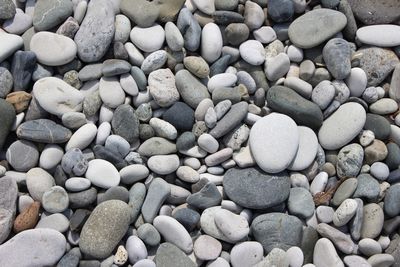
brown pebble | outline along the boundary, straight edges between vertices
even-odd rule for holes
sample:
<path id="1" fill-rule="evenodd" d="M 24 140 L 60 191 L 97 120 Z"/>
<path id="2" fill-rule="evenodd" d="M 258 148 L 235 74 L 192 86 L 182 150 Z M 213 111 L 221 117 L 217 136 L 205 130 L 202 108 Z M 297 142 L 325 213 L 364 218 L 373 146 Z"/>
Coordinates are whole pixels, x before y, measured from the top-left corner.
<path id="1" fill-rule="evenodd" d="M 24 111 L 28 108 L 30 101 L 32 97 L 31 94 L 27 93 L 23 91 L 16 91 L 18 92 L 13 92 L 7 95 L 6 100 L 8 102 L 14 106 L 16 113 L 20 113 Z"/>
<path id="2" fill-rule="evenodd" d="M 35 201 L 26 209 L 17 216 L 14 222 L 13 229 L 15 233 L 18 233 L 25 230 L 32 229 L 35 227 L 38 221 L 39 217 L 39 210 L 41 205 L 39 201 Z"/>

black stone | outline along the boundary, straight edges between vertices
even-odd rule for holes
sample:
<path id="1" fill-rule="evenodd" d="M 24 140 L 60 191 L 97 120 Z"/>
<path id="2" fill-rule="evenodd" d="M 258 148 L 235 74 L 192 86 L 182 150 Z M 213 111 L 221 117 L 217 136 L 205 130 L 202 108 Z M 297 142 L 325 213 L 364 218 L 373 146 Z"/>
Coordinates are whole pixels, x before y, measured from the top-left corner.
<path id="1" fill-rule="evenodd" d="M 25 91 L 28 87 L 32 77 L 32 74 L 36 66 L 36 53 L 29 51 L 17 51 L 13 57 L 11 68 L 11 72 L 13 76 L 14 80 L 14 91 Z"/>
<path id="2" fill-rule="evenodd" d="M 79 248 L 77 247 L 75 247 L 68 251 L 60 260 L 57 265 L 57 267 L 77 267 L 82 256 Z"/>
<path id="3" fill-rule="evenodd" d="M 93 151 L 97 159 L 103 159 L 111 163 L 119 170 L 127 166 L 127 163 L 118 152 L 108 149 L 101 145 L 96 145 L 93 147 Z"/>
<path id="4" fill-rule="evenodd" d="M 198 192 L 191 195 L 187 198 L 186 202 L 190 205 L 199 209 L 206 209 L 210 207 L 217 206 L 221 203 L 222 199 L 222 197 L 217 187 L 214 183 L 208 183 Z"/>
<path id="5" fill-rule="evenodd" d="M 196 211 L 192 209 L 188 208 L 181 208 L 183 209 L 178 209 L 173 215 L 174 218 L 179 222 L 190 232 L 191 232 L 195 229 L 198 224 L 200 220 L 200 214 Z"/>
<path id="6" fill-rule="evenodd" d="M 63 187 L 65 186 L 65 183 L 68 178 L 68 177 L 65 173 L 61 165 L 62 164 L 60 164 L 56 166 L 54 173 L 54 177 L 56 185 Z"/>
<path id="7" fill-rule="evenodd" d="M 268 0 L 268 9 L 267 9 L 269 17 L 274 21 L 279 23 L 289 21 L 293 17 L 294 11 L 294 5 L 292 0 Z"/>
<path id="8" fill-rule="evenodd" d="M 314 103 L 304 98 L 294 91 L 293 90 L 283 86 L 273 86 L 268 90 L 267 95 L 267 100 L 268 106 L 274 110 L 274 111 L 282 113 L 291 117 L 297 124 L 306 126 L 311 128 L 315 130 L 319 129 L 323 121 L 323 117 L 321 109 Z"/>
<path id="9" fill-rule="evenodd" d="M 390 129 L 390 125 L 389 121 L 382 116 L 376 114 L 368 113 L 366 117 L 366 121 L 364 127 L 365 130 L 370 130 L 375 133 L 375 138 L 383 141 L 389 138 L 391 130 Z"/>
<path id="10" fill-rule="evenodd" d="M 172 124 L 177 130 L 186 131 L 188 131 L 192 129 L 194 121 L 194 112 L 192 108 L 185 103 L 183 102 L 177 102 L 167 110 L 163 115 L 163 119 L 168 122 Z"/>
<path id="11" fill-rule="evenodd" d="M 231 56 L 229 55 L 224 55 L 213 63 L 210 67 L 210 74 L 209 76 L 211 77 L 217 74 L 224 73 L 228 67 L 230 63 Z"/>
<path id="12" fill-rule="evenodd" d="M 195 146 L 196 144 L 196 138 L 194 134 L 192 132 L 188 131 L 181 134 L 177 139 L 176 144 L 178 151 L 185 150 L 187 150 Z"/>

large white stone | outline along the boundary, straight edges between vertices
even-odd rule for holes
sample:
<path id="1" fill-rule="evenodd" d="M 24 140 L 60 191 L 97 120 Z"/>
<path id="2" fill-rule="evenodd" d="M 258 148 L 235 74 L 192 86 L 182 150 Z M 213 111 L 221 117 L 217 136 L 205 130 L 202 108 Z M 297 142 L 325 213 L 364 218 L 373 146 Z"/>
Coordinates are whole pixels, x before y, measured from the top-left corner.
<path id="1" fill-rule="evenodd" d="M 151 27 L 146 28 L 142 28 L 137 26 L 133 27 L 130 34 L 130 38 L 133 44 L 143 51 L 146 52 L 153 52 L 160 49 L 164 43 L 165 37 L 165 30 L 158 24 Z"/>
<path id="2" fill-rule="evenodd" d="M 344 265 L 342 261 L 338 255 L 334 246 L 330 240 L 326 238 L 322 238 L 317 241 L 314 248 L 313 261 L 313 262 L 316 266 L 321 267 L 344 267 Z"/>
<path id="3" fill-rule="evenodd" d="M 23 41 L 22 37 L 13 34 L 9 34 L 0 29 L 0 63 L 6 59 L 11 55 L 23 45 Z"/>
<path id="4" fill-rule="evenodd" d="M 94 159 L 89 162 L 87 171 L 86 172 L 85 177 L 91 181 L 93 185 L 103 188 L 107 189 L 114 186 L 118 185 L 120 181 L 120 176 L 118 170 L 109 162 L 105 160 L 99 159 Z"/>
<path id="5" fill-rule="evenodd" d="M 365 44 L 382 47 L 392 47 L 400 45 L 400 26 L 394 25 L 370 25 L 372 26 L 367 26 L 357 29 L 356 35 L 359 41 Z"/>
<path id="6" fill-rule="evenodd" d="M 77 47 L 74 41 L 68 37 L 50 32 L 39 32 L 34 34 L 30 42 L 30 50 L 36 53 L 37 59 L 40 63 L 50 66 L 58 66 L 66 64 L 73 60 L 75 58 L 77 51 Z"/>
<path id="7" fill-rule="evenodd" d="M 95 124 L 89 123 L 80 127 L 71 137 L 66 146 L 66 151 L 73 148 L 78 148 L 82 150 L 89 146 L 92 141 L 93 141 L 97 134 L 97 128 Z"/>
<path id="8" fill-rule="evenodd" d="M 119 82 L 118 78 L 114 77 L 102 77 L 100 81 L 99 88 L 100 97 L 104 104 L 111 108 L 116 108 L 120 105 L 124 103 L 125 97 L 125 93 L 121 86 L 120 82 Z"/>
<path id="9" fill-rule="evenodd" d="M 298 150 L 294 159 L 291 163 L 288 169 L 296 171 L 303 170 L 309 166 L 314 160 L 316 156 L 318 148 L 318 140 L 316 135 L 313 130 L 307 127 L 303 126 L 298 126 L 299 138 L 299 145 Z"/>
<path id="10" fill-rule="evenodd" d="M 204 26 L 204 27 L 202 31 L 201 42 L 201 54 L 204 59 L 208 62 L 211 63 L 215 61 L 220 57 L 222 49 L 223 43 L 222 35 L 220 30 L 218 26 L 214 23 L 209 23 Z"/>
<path id="11" fill-rule="evenodd" d="M 327 119 L 323 123 L 318 133 L 319 142 L 324 149 L 331 150 L 339 149 L 340 148 L 347 144 L 359 134 L 363 127 L 365 123 L 366 119 L 366 113 L 364 109 L 360 104 L 351 102 L 344 104 Z"/>
<path id="12" fill-rule="evenodd" d="M 282 171 L 287 168 L 295 157 L 299 146 L 299 132 L 296 123 L 289 117 L 285 115 L 277 113 L 273 113 L 258 120 L 253 126 L 250 132 L 249 143 L 251 152 L 258 166 L 266 172 L 271 173 L 277 173 Z"/>
<path id="13" fill-rule="evenodd" d="M 177 155 L 173 154 L 174 155 L 156 155 L 149 158 L 147 163 L 148 167 L 152 171 L 157 173 L 163 175 L 169 174 L 173 172 L 178 168 L 180 163 L 179 158 Z"/>
<path id="14" fill-rule="evenodd" d="M 84 95 L 78 90 L 68 84 L 62 80 L 54 77 L 46 77 L 39 80 L 34 84 L 33 89 L 33 94 L 40 105 L 45 110 L 50 113 L 61 117 L 64 113 L 76 111 L 81 111 L 84 98 Z"/>

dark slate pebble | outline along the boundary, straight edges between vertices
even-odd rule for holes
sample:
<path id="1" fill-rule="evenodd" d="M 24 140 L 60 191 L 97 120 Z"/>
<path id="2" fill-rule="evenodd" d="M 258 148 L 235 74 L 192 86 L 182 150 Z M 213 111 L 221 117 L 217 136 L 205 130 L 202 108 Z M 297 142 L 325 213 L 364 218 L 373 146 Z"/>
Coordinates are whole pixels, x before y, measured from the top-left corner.
<path id="1" fill-rule="evenodd" d="M 151 138 L 155 136 L 155 133 L 153 128 L 148 124 L 140 124 L 139 129 L 139 136 L 142 141 L 144 141 Z"/>
<path id="2" fill-rule="evenodd" d="M 142 70 L 138 67 L 137 66 L 133 66 L 130 73 L 134 79 L 140 91 L 142 91 L 146 90 L 147 86 L 147 80 L 146 76 Z"/>
<path id="3" fill-rule="evenodd" d="M 375 138 L 383 141 L 387 139 L 390 135 L 390 125 L 389 121 L 382 116 L 376 114 L 368 113 L 367 112 L 366 121 L 364 127 L 365 130 L 370 130 L 375 133 Z"/>
<path id="4" fill-rule="evenodd" d="M 88 167 L 88 162 L 79 148 L 74 148 L 67 151 L 62 158 L 61 165 L 64 171 L 68 174 L 74 176 L 82 176 L 86 171 Z"/>
<path id="5" fill-rule="evenodd" d="M 223 136 L 228 133 L 241 123 L 244 118 L 246 117 L 248 110 L 248 103 L 243 101 L 238 103 L 234 104 L 225 116 L 217 122 L 217 124 L 210 132 L 211 135 L 215 138 L 219 138 Z"/>
<path id="6" fill-rule="evenodd" d="M 97 200 L 97 205 L 101 203 L 102 202 L 110 200 L 120 200 L 126 203 L 128 203 L 129 199 L 129 193 L 127 189 L 125 187 L 121 186 L 114 186 L 110 188 L 106 190 L 107 191 L 103 194 L 99 194 Z"/>
<path id="7" fill-rule="evenodd" d="M 32 74 L 36 66 L 36 53 L 29 51 L 17 51 L 14 55 L 12 60 L 11 71 L 14 81 L 14 91 L 23 91 L 27 89 L 31 80 Z"/>
<path id="8" fill-rule="evenodd" d="M 89 217 L 91 213 L 91 211 L 86 209 L 77 209 L 72 215 L 69 220 L 70 222 L 70 227 L 71 231 L 80 231 L 86 221 Z"/>
<path id="9" fill-rule="evenodd" d="M 353 198 L 360 198 L 365 199 L 370 202 L 374 202 L 378 198 L 380 190 L 380 187 L 378 181 L 368 174 L 362 174 L 357 177 L 358 181 L 356 190 L 353 195 Z"/>
<path id="10" fill-rule="evenodd" d="M 227 41 L 232 45 L 237 46 L 241 44 L 243 42 L 247 40 L 250 32 L 248 27 L 246 24 L 242 23 L 231 23 L 225 28 L 224 33 Z"/>
<path id="11" fill-rule="evenodd" d="M 243 169 L 235 168 L 231 168 L 225 173 L 223 181 L 224 192 L 229 198 L 231 200 L 244 207 L 254 209 L 264 209 L 272 207 L 282 203 L 288 199 L 290 190 L 290 180 L 287 173 L 283 172 L 278 174 L 271 175 L 264 172 L 257 168 L 247 168 Z"/>
<path id="12" fill-rule="evenodd" d="M 17 129 L 16 133 L 19 138 L 28 140 L 36 142 L 47 143 L 63 143 L 67 142 L 70 138 L 72 134 L 70 130 L 63 126 L 58 124 L 51 120 L 47 119 L 39 119 L 37 120 L 33 120 L 22 123 Z"/>
<path id="13" fill-rule="evenodd" d="M 163 115 L 163 119 L 168 122 L 172 124 L 177 130 L 186 131 L 188 131 L 192 129 L 194 121 L 194 112 L 192 108 L 186 104 L 182 102 L 177 102 L 167 110 Z"/>
<path id="14" fill-rule="evenodd" d="M 203 177 L 204 178 L 202 178 L 197 182 L 191 185 L 191 189 L 192 193 L 195 193 L 200 191 L 205 185 L 209 183 L 209 180 L 208 179 Z"/>
<path id="15" fill-rule="evenodd" d="M 322 124 L 323 120 L 322 112 L 318 106 L 314 103 L 304 98 L 294 91 L 293 90 L 283 86 L 273 86 L 268 90 L 267 95 L 267 102 L 269 107 L 276 111 L 287 115 L 291 117 L 297 124 L 306 126 L 311 128 L 315 130 L 319 129 Z"/>
<path id="16" fill-rule="evenodd" d="M 7 69 L 3 67 L 0 67 L 0 98 L 5 98 L 10 91 L 12 90 L 13 84 L 13 77 L 10 71 Z"/>
<path id="17" fill-rule="evenodd" d="M 127 73 L 131 70 L 131 66 L 130 63 L 124 60 L 118 59 L 108 59 L 103 62 L 102 70 L 102 74 L 106 77 L 116 76 L 122 74 Z"/>
<path id="18" fill-rule="evenodd" d="M 195 146 L 196 144 L 196 139 L 195 135 L 191 132 L 188 131 L 183 133 L 177 138 L 176 145 L 178 151 L 183 150 L 187 150 Z"/>
<path id="19" fill-rule="evenodd" d="M 325 62 L 328 69 L 334 78 L 341 80 L 345 79 L 350 73 L 351 69 L 351 52 L 350 47 L 347 41 L 341 38 L 333 38 L 327 42 L 323 49 L 323 58 Z"/>
<path id="20" fill-rule="evenodd" d="M 79 248 L 78 247 L 74 247 L 76 248 L 73 248 L 66 253 L 57 264 L 57 267 L 77 267 L 82 256 Z"/>
<path id="21" fill-rule="evenodd" d="M 286 250 L 293 246 L 300 246 L 303 232 L 303 224 L 301 220 L 294 216 L 289 215 L 282 213 L 269 213 L 258 216 L 254 219 L 251 225 L 251 230 L 255 239 L 263 245 L 264 250 L 268 253 L 274 248 L 278 248 Z"/>
<path id="22" fill-rule="evenodd" d="M 214 183 L 208 183 L 198 192 L 191 195 L 186 199 L 186 202 L 190 205 L 199 209 L 205 209 L 210 207 L 217 206 L 221 203 L 222 199 L 222 197 L 217 187 Z"/>
<path id="23" fill-rule="evenodd" d="M 294 11 L 294 5 L 292 0 L 269 0 L 268 3 L 268 9 L 267 9 L 269 17 L 274 21 L 278 23 L 289 21 L 293 17 Z"/>
<path id="24" fill-rule="evenodd" d="M 179 222 L 190 232 L 191 232 L 195 229 L 198 224 L 200 220 L 200 214 L 196 211 L 192 209 L 188 208 L 181 208 L 183 209 L 178 209 L 173 215 L 174 218 Z"/>
<path id="25" fill-rule="evenodd" d="M 187 50 L 191 51 L 195 51 L 199 48 L 200 44 L 201 32 L 201 28 L 198 22 L 194 17 L 190 10 L 189 9 L 185 7 L 180 10 L 177 20 L 177 26 L 180 31 L 181 32 L 184 39 L 184 45 Z"/>
<path id="26" fill-rule="evenodd" d="M 242 15 L 236 12 L 230 11 L 215 11 L 212 16 L 212 19 L 213 17 L 215 23 L 221 25 L 227 25 L 233 23 L 243 23 L 245 19 L 244 18 Z"/>
<path id="27" fill-rule="evenodd" d="M 217 74 L 224 73 L 228 67 L 230 63 L 231 57 L 232 59 L 231 55 L 227 55 L 229 54 L 225 55 L 224 55 L 214 62 L 210 67 L 210 72 L 209 76 L 211 77 Z"/>
<path id="28" fill-rule="evenodd" d="M 339 5 L 340 1 L 341 0 L 321 0 L 321 3 L 322 7 L 327 8 L 333 9 L 337 7 Z"/>
<path id="29" fill-rule="evenodd" d="M 400 214 L 400 200 L 399 202 L 400 196 L 400 184 L 395 184 L 390 186 L 390 187 L 386 193 L 384 201 L 384 210 L 386 214 L 390 217 L 392 217 L 396 216 Z"/>
<path id="30" fill-rule="evenodd" d="M 113 47 L 114 58 L 116 59 L 127 60 L 129 59 L 129 55 L 126 49 L 125 48 L 124 44 L 121 42 L 114 42 Z"/>
<path id="31" fill-rule="evenodd" d="M 313 255 L 315 244 L 318 240 L 319 239 L 318 232 L 311 226 L 306 226 L 308 227 L 304 227 L 303 231 L 302 240 L 300 248 L 302 249 L 304 256 L 304 264 L 308 263 L 312 263 L 313 259 Z"/>
<path id="32" fill-rule="evenodd" d="M 385 160 L 385 164 L 389 167 L 390 170 L 394 170 L 398 168 L 400 165 L 400 147 L 395 143 L 391 142 L 386 145 L 388 150 L 388 152 L 387 156 Z"/>
<path id="33" fill-rule="evenodd" d="M 94 145 L 93 150 L 94 154 L 97 159 L 103 159 L 111 163 L 119 170 L 127 166 L 127 163 L 118 152 L 108 149 L 101 145 Z"/>
<path id="34" fill-rule="evenodd" d="M 139 136 L 139 120 L 136 115 L 134 110 L 131 106 L 127 104 L 123 104 L 118 107 L 114 112 L 113 117 L 111 122 L 112 128 L 115 134 L 119 135 L 125 139 L 130 143 L 134 143 L 138 140 Z"/>
<path id="35" fill-rule="evenodd" d="M 53 177 L 54 177 L 56 185 L 63 187 L 65 187 L 65 183 L 68 178 L 68 177 L 65 173 L 61 165 L 62 164 L 60 164 L 56 166 Z"/>
<path id="36" fill-rule="evenodd" d="M 159 233 L 155 227 L 151 224 L 149 223 L 145 223 L 140 226 L 139 227 L 137 230 L 138 237 L 147 245 L 151 246 L 155 246 L 159 244 L 161 239 L 161 237 Z"/>
<path id="37" fill-rule="evenodd" d="M 16 117 L 16 115 L 14 107 L 9 103 L 3 99 L 0 98 L 0 123 L 1 121 L 0 128 L 0 150 L 2 149 L 5 141 L 10 131 Z"/>
<path id="38" fill-rule="evenodd" d="M 340 0 L 339 6 L 338 7 L 338 11 L 342 12 L 346 17 L 347 19 L 347 23 L 345 27 L 342 31 L 343 35 L 346 39 L 350 41 L 354 41 L 356 34 L 358 28 L 357 25 L 353 12 L 349 3 L 347 0 Z"/>
<path id="39" fill-rule="evenodd" d="M 75 193 L 69 193 L 68 195 L 70 203 L 70 208 L 84 208 L 89 206 L 96 201 L 97 197 L 97 192 L 96 188 L 92 187 L 90 189 L 83 191 Z"/>

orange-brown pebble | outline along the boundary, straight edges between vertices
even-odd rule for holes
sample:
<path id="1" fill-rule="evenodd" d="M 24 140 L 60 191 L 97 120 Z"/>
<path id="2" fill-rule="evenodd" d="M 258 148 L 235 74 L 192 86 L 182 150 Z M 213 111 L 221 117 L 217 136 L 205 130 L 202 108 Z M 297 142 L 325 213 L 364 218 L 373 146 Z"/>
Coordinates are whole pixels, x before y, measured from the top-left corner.
<path id="1" fill-rule="evenodd" d="M 20 113 L 24 111 L 28 108 L 30 101 L 32 97 L 31 94 L 27 93 L 23 91 L 16 91 L 18 92 L 13 92 L 7 95 L 6 100 L 8 102 L 14 106 L 16 113 Z"/>
<path id="2" fill-rule="evenodd" d="M 14 222 L 13 229 L 15 233 L 18 233 L 25 230 L 31 229 L 35 227 L 38 221 L 39 217 L 40 202 L 36 201 L 35 201 L 26 209 L 17 216 Z"/>

